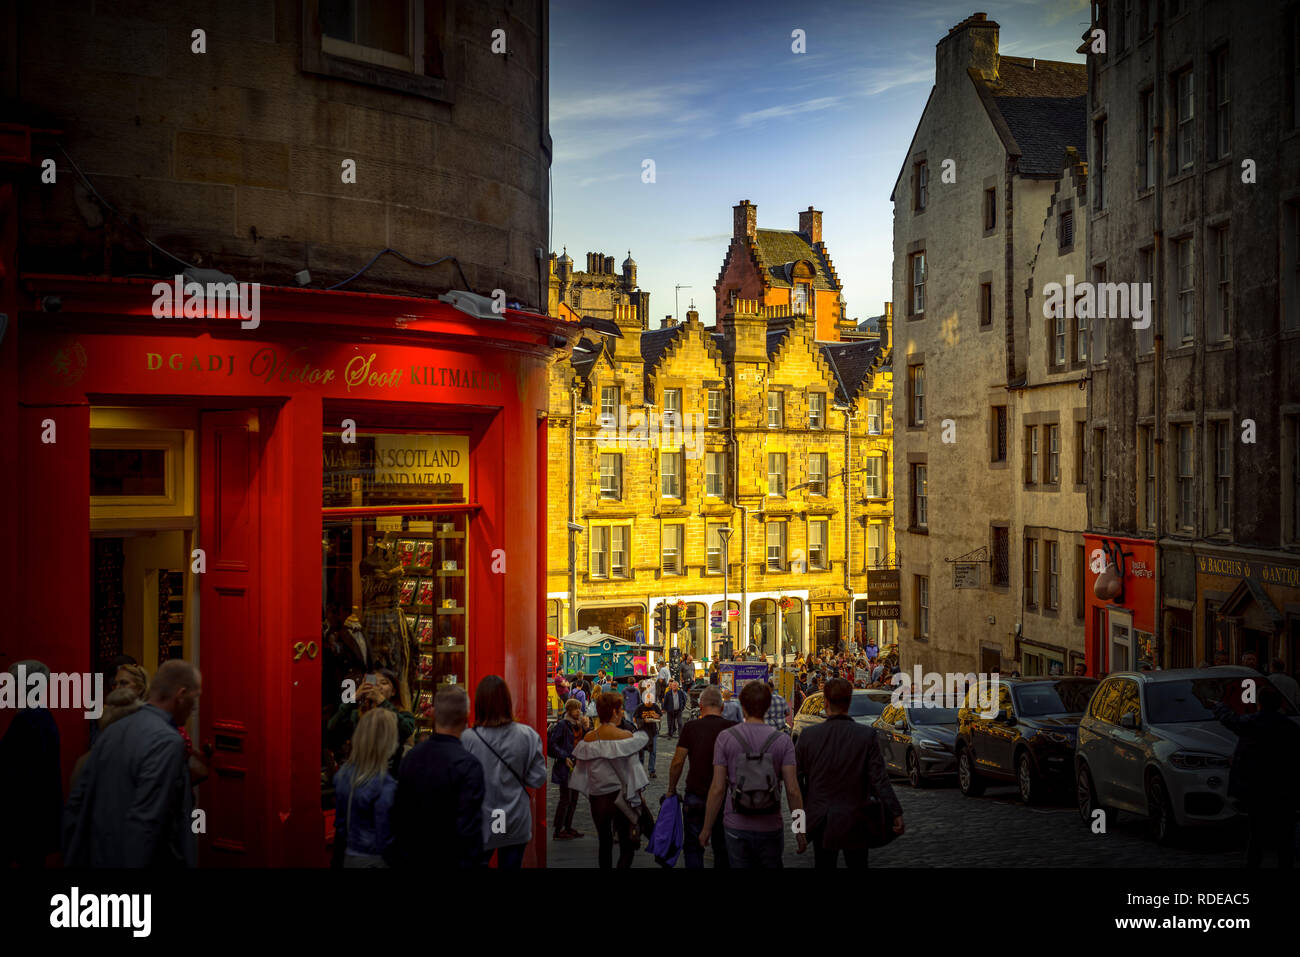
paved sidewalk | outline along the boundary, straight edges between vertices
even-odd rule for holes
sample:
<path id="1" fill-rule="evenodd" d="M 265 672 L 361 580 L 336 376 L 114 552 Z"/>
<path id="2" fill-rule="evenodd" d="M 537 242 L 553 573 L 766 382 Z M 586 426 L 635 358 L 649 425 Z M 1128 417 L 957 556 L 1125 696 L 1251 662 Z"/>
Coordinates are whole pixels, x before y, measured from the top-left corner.
<path id="1" fill-rule="evenodd" d="M 586 836 L 576 840 L 556 841 L 551 838 L 551 824 L 558 801 L 559 789 L 551 783 L 549 775 L 554 762 L 548 758 L 547 857 L 549 868 L 596 868 L 598 843 L 587 797 L 580 794 L 572 826 Z M 653 814 L 658 815 L 660 797 L 666 794 L 670 767 L 677 740 L 658 735 L 657 740 L 657 776 L 651 779 L 645 793 Z M 811 847 L 802 855 L 798 855 L 794 839 L 786 828 L 784 862 L 786 867 L 813 867 Z M 632 866 L 636 868 L 659 868 L 652 855 L 646 851 L 646 840 L 642 838 L 641 848 L 635 856 Z M 712 847 L 705 850 L 705 867 L 712 867 Z M 684 855 L 680 855 L 675 866 L 680 869 L 685 867 Z M 618 859 L 618 848 L 615 842 L 614 861 Z M 788 810 L 783 801 L 783 814 L 788 817 Z M 683 790 L 685 771 L 678 792 Z"/>

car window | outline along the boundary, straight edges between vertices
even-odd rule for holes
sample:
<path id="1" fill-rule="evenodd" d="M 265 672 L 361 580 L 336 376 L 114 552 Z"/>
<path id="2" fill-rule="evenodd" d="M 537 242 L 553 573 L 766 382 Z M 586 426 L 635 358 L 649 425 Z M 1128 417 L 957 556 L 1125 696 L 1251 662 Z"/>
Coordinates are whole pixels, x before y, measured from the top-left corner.
<path id="1" fill-rule="evenodd" d="M 910 722 L 918 726 L 954 724 L 958 721 L 956 708 L 936 707 L 914 707 L 907 710 L 907 716 Z"/>
<path id="2" fill-rule="evenodd" d="M 1125 714 L 1133 714 L 1140 724 L 1141 718 L 1141 713 L 1139 689 L 1136 681 L 1124 679 L 1118 682 L 1121 686 L 1121 694 L 1119 708 L 1119 713 L 1121 720 Z"/>
<path id="3" fill-rule="evenodd" d="M 1089 712 L 1095 719 L 1111 724 L 1118 724 L 1120 709 L 1120 702 L 1122 691 L 1120 679 L 1111 679 L 1102 683 L 1094 695 L 1089 706 Z"/>
<path id="4" fill-rule="evenodd" d="M 867 694 L 854 694 L 851 699 L 849 716 L 880 715 L 888 704 L 889 698 L 882 699 L 876 696 Z"/>
<path id="5" fill-rule="evenodd" d="M 1081 678 L 1070 678 L 1054 682 L 1037 682 L 1020 686 L 1017 692 L 1021 713 L 1027 716 L 1039 716 L 1055 714 L 1083 714 L 1099 682 L 1095 679 Z"/>
<path id="6" fill-rule="evenodd" d="M 1153 724 L 1179 723 L 1216 720 L 1213 711 L 1215 703 L 1222 702 L 1237 713 L 1250 713 L 1258 710 L 1257 704 L 1243 702 L 1243 682 L 1251 676 L 1211 677 L 1165 682 L 1152 682 L 1147 689 L 1147 721 Z M 1297 710 L 1283 697 L 1281 701 L 1281 713 L 1293 717 Z"/>
<path id="7" fill-rule="evenodd" d="M 890 705 L 885 707 L 880 716 L 880 723 L 892 726 L 896 725 L 898 718 L 901 717 L 901 709 L 895 706 Z"/>

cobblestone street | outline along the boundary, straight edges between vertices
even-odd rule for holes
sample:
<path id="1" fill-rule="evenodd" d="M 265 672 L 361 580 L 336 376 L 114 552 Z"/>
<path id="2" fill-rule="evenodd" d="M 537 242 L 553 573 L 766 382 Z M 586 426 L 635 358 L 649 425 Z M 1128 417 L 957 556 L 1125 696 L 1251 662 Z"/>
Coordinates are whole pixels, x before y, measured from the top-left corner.
<path id="1" fill-rule="evenodd" d="M 897 778 L 893 783 L 904 809 L 907 833 L 888 847 L 872 852 L 871 867 L 1074 867 L 1243 868 L 1245 836 L 1243 825 L 1185 831 L 1172 847 L 1160 847 L 1146 836 L 1145 822 L 1131 814 L 1122 814 L 1105 835 L 1094 835 L 1083 826 L 1067 798 L 1039 807 L 1024 807 L 1013 786 L 990 786 L 982 798 L 964 798 L 954 784 L 914 790 Z M 597 842 L 587 798 L 580 795 L 573 826 L 586 835 L 580 839 L 558 842 L 549 838 L 549 828 L 558 800 L 558 788 L 548 784 L 548 866 L 553 868 L 596 867 Z M 660 796 L 666 793 L 669 768 L 676 741 L 659 737 L 656 775 L 646 793 L 657 816 Z M 793 837 L 786 831 L 785 867 L 812 867 L 812 849 L 797 855 Z M 644 842 L 634 861 L 633 867 L 657 867 Z M 706 866 L 712 867 L 712 850 L 706 851 Z M 676 867 L 684 867 L 684 859 L 679 857 Z"/>

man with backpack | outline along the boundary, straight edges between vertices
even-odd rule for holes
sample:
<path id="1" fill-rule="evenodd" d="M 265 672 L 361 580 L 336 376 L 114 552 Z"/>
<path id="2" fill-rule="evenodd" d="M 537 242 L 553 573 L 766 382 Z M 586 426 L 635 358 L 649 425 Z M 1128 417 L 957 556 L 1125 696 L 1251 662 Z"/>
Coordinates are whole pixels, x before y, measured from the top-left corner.
<path id="1" fill-rule="evenodd" d="M 785 823 L 780 810 L 781 784 L 784 780 L 790 812 L 802 810 L 802 797 L 797 780 L 795 752 L 788 736 L 766 724 L 765 717 L 771 703 L 771 689 L 763 681 L 751 681 L 742 688 L 739 699 L 745 722 L 720 733 L 715 744 L 713 777 L 699 843 L 707 847 L 717 815 L 722 812 L 728 855 L 732 868 L 782 868 Z M 798 853 L 804 853 L 808 844 L 803 832 L 796 834 Z"/>

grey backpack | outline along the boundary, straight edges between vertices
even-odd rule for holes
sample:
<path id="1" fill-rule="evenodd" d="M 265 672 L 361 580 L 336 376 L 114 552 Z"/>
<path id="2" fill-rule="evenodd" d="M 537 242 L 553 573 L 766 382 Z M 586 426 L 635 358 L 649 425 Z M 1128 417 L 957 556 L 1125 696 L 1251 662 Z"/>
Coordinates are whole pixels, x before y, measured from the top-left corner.
<path id="1" fill-rule="evenodd" d="M 736 763 L 735 780 L 731 782 L 732 805 L 735 813 L 743 815 L 763 815 L 780 812 L 780 776 L 777 770 L 775 760 L 767 753 L 774 740 L 781 736 L 781 732 L 773 730 L 758 751 L 752 751 L 746 738 L 738 726 L 728 729 L 726 733 L 733 734 L 740 743 L 743 750 Z"/>

